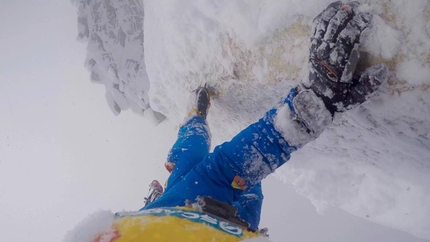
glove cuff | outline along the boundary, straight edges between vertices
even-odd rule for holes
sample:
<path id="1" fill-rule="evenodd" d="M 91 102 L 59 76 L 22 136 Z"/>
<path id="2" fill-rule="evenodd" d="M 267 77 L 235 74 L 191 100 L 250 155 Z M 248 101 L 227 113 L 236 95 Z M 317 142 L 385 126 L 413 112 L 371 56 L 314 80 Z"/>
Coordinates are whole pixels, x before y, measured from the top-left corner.
<path id="1" fill-rule="evenodd" d="M 302 124 L 306 128 L 308 133 L 318 136 L 321 134 L 325 127 L 329 125 L 332 121 L 332 116 L 331 112 L 327 109 L 325 104 L 323 100 L 315 94 L 313 90 L 303 88 L 299 85 L 296 89 L 298 93 L 293 100 L 293 106 L 295 114 L 294 119 Z"/>
<path id="2" fill-rule="evenodd" d="M 295 88 L 295 96 L 291 99 L 287 99 L 286 102 L 289 105 L 284 105 L 277 111 L 277 115 L 275 121 L 275 128 L 279 131 L 290 146 L 294 146 L 298 148 L 318 137 L 323 131 L 332 121 L 332 116 L 321 99 L 311 90 L 299 86 Z"/>

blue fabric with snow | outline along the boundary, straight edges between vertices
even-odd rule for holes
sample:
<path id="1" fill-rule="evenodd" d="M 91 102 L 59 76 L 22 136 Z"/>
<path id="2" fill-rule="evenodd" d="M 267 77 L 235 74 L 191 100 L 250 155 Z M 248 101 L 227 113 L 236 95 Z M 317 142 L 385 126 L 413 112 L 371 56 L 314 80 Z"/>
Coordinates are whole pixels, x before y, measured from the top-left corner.
<path id="1" fill-rule="evenodd" d="M 181 126 L 178 132 L 178 137 L 175 143 L 169 153 L 167 160 L 175 164 L 175 166 L 171 174 L 168 179 L 166 190 L 167 191 L 183 178 L 189 171 L 209 154 L 210 144 L 210 133 L 209 128 L 206 122 L 202 117 L 194 116 Z"/>
<path id="2" fill-rule="evenodd" d="M 238 208 L 239 216 L 251 224 L 251 228 L 256 229 L 259 223 L 263 197 L 260 181 L 284 163 L 289 160 L 291 153 L 298 148 L 289 145 L 275 128 L 274 120 L 278 108 L 273 108 L 267 112 L 263 118 L 243 130 L 230 141 L 217 146 L 212 153 L 209 153 L 210 141 L 210 134 L 205 120 L 197 116 L 191 118 L 180 128 L 177 140 L 169 154 L 168 160 L 176 164 L 169 179 L 164 193 L 160 198 L 141 209 L 164 207 L 184 206 L 186 200 L 194 201 L 198 195 L 203 196 L 209 196 L 220 201 L 234 205 Z M 286 104 L 292 109 L 291 101 L 297 93 L 293 88 L 280 106 Z M 240 181 L 240 186 L 233 186 L 233 181 Z"/>

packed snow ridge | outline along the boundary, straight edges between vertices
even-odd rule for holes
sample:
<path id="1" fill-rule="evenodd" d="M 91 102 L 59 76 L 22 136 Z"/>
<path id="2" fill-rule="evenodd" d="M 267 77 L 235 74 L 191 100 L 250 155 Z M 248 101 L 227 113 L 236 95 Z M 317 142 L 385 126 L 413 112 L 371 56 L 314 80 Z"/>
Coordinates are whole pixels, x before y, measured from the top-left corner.
<path id="1" fill-rule="evenodd" d="M 303 81 L 306 76 L 309 39 L 312 19 L 329 4 L 328 0 L 318 1 L 310 0 L 216 1 L 151 1 L 125 0 L 121 1 L 97 0 L 92 1 L 74 0 L 79 10 L 80 39 L 87 43 L 88 55 L 85 63 L 91 73 L 91 81 L 105 85 L 107 101 L 114 113 L 129 109 L 149 117 L 155 112 L 159 121 L 163 115 L 179 125 L 184 115 L 190 91 L 205 83 L 216 87 L 219 95 L 214 98 L 208 119 L 215 144 L 229 139 L 248 124 L 255 121 L 293 86 Z M 430 3 L 426 0 L 407 1 L 363 0 L 360 9 L 374 14 L 374 22 L 365 46 L 369 64 L 385 63 L 391 71 L 390 77 L 372 98 L 361 106 L 342 115 L 335 116 L 334 123 L 316 140 L 294 154 L 289 162 L 274 174 L 285 182 L 293 183 L 297 191 L 310 199 L 321 214 L 330 206 L 335 206 L 360 217 L 411 233 L 421 238 L 430 239 L 430 27 Z"/>

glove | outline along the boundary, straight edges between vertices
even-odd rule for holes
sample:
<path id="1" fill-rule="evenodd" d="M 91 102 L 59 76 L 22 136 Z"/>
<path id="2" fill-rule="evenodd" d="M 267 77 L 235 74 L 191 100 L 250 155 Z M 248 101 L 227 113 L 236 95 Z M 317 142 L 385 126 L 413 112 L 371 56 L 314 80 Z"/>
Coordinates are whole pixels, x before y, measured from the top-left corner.
<path id="1" fill-rule="evenodd" d="M 361 73 L 356 72 L 357 65 L 360 57 L 360 43 L 363 32 L 369 27 L 372 17 L 370 13 L 357 12 L 358 2 L 352 2 L 345 4 L 339 1 L 331 4 L 313 20 L 313 33 L 311 37 L 310 50 L 310 66 L 309 83 L 304 84 L 305 88 L 313 90 L 316 95 L 322 99 L 326 107 L 333 116 L 335 112 L 342 112 L 358 105 L 368 99 L 370 94 L 374 92 L 387 78 L 388 69 L 385 65 L 381 64 L 371 67 Z"/>

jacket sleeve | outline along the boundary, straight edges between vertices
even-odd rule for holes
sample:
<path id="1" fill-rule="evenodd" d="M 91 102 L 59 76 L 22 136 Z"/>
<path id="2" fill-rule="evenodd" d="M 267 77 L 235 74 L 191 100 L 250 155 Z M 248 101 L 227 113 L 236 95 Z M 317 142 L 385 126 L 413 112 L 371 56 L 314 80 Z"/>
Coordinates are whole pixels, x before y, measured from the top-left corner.
<path id="1" fill-rule="evenodd" d="M 274 108 L 270 110 L 257 122 L 252 124 L 242 131 L 231 140 L 217 147 L 214 152 L 218 156 L 226 163 L 226 169 L 230 170 L 227 175 L 232 187 L 238 189 L 243 190 L 256 184 L 290 159 L 291 153 L 318 137 L 327 125 L 331 123 L 332 117 L 322 101 L 310 90 L 304 90 L 299 87 L 291 89 L 288 95 Z"/>

